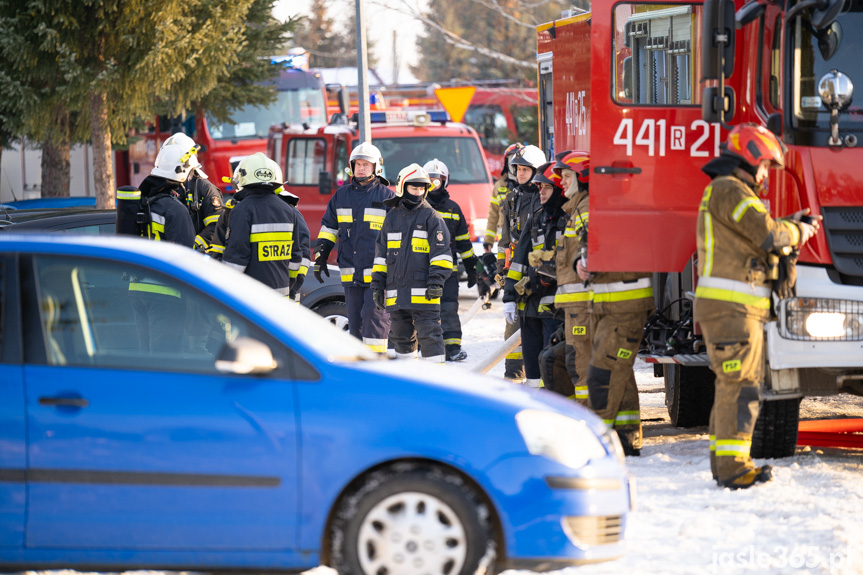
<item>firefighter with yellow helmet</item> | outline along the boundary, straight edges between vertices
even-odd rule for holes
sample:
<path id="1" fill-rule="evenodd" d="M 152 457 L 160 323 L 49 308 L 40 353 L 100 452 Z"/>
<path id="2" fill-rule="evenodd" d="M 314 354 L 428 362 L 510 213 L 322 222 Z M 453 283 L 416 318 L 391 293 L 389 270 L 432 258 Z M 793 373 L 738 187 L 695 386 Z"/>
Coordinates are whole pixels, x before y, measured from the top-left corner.
<path id="1" fill-rule="evenodd" d="M 786 219 L 774 220 L 760 199 L 770 168 L 783 168 L 785 148 L 774 134 L 759 126 L 748 124 L 735 127 L 730 133 L 719 157 L 707 163 L 702 169 L 712 180 L 704 191 L 697 220 L 698 279 L 693 318 L 701 326 L 712 368 L 716 375 L 715 397 L 710 419 L 710 460 L 713 477 L 720 486 L 734 489 L 747 488 L 773 479 L 770 466 L 756 467 L 750 455 L 751 438 L 760 407 L 760 384 L 764 374 L 763 324 L 771 315 L 771 291 L 775 288 L 772 270 L 781 258 L 794 258 L 780 263 L 793 266 L 795 254 L 820 228 L 818 220 L 808 218 L 806 209 Z"/>
<path id="2" fill-rule="evenodd" d="M 441 301 L 445 283 L 453 269 L 449 232 L 443 218 L 425 201 L 432 184 L 428 174 L 417 164 L 411 164 L 400 171 L 397 184 L 397 196 L 385 202 L 391 209 L 386 216 L 376 244 L 371 291 L 377 309 L 388 311 L 391 319 L 390 338 L 398 357 L 407 358 L 416 357 L 418 343 L 424 360 L 436 363 L 445 363 L 445 350 L 441 320 Z"/>

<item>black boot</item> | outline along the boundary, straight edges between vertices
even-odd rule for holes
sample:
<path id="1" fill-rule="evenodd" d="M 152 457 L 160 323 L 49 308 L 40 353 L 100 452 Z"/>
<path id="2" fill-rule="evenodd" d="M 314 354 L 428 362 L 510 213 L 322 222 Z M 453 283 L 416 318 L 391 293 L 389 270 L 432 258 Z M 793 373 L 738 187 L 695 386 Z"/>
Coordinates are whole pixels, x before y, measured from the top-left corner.
<path id="1" fill-rule="evenodd" d="M 446 361 L 453 362 L 462 361 L 467 358 L 467 354 L 462 350 L 460 346 L 447 346 L 445 354 L 446 358 Z"/>
<path id="2" fill-rule="evenodd" d="M 629 430 L 621 429 L 617 431 L 623 450 L 625 456 L 631 456 L 636 457 L 640 456 L 641 450 L 641 440 L 639 430 Z M 637 447 L 633 446 L 637 443 Z"/>
<path id="3" fill-rule="evenodd" d="M 738 476 L 727 480 L 717 480 L 717 484 L 721 487 L 726 487 L 733 490 L 740 489 L 746 489 L 760 483 L 765 483 L 772 480 L 772 468 L 769 464 L 749 470 Z"/>

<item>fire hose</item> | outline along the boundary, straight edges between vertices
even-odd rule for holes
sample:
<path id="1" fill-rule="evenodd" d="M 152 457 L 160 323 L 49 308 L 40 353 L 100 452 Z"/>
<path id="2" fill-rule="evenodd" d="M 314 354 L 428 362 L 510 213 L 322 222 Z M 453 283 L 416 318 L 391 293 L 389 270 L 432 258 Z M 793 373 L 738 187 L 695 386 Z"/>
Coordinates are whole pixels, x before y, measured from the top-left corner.
<path id="1" fill-rule="evenodd" d="M 469 371 L 477 373 L 486 373 L 495 366 L 517 347 L 521 344 L 520 328 L 503 342 L 498 348 L 494 350 L 483 360 L 479 363 L 473 366 Z"/>

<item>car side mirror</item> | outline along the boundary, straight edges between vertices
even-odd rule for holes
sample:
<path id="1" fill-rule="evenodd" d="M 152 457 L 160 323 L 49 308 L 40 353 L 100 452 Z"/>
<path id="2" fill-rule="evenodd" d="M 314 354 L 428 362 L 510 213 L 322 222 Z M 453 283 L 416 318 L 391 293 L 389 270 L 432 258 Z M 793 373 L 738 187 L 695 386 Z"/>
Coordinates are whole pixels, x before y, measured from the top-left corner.
<path id="1" fill-rule="evenodd" d="M 274 358 L 270 349 L 266 344 L 249 337 L 240 337 L 224 346 L 216 360 L 215 366 L 219 372 L 238 375 L 263 374 L 272 372 L 278 365 Z"/>
<path id="2" fill-rule="evenodd" d="M 320 194 L 332 194 L 332 179 L 331 174 L 327 171 L 319 171 L 319 183 L 318 185 Z"/>

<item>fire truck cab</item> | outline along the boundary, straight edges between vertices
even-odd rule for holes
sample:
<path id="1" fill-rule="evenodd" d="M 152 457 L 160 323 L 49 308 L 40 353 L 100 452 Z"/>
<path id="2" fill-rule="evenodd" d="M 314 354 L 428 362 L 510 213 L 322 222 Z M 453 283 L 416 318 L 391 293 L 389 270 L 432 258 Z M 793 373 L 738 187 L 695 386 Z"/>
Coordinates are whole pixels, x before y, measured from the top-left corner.
<path id="1" fill-rule="evenodd" d="M 400 170 L 411 163 L 423 164 L 436 158 L 445 163 L 450 171 L 448 190 L 452 199 L 458 203 L 468 221 L 471 238 L 477 239 L 485 230 L 492 185 L 485 156 L 475 131 L 466 125 L 449 121 L 445 111 L 411 112 L 399 110 L 371 113 L 371 142 L 379 148 L 384 159 L 384 175 L 395 187 L 395 179 Z M 307 221 L 314 240 L 328 202 L 339 186 L 347 182 L 350 151 L 360 143 L 357 125 L 344 123 L 306 129 L 296 125 L 285 127 L 274 126 L 269 134 L 268 153 L 282 168 L 288 191 L 301 197 L 299 207 Z"/>
<path id="2" fill-rule="evenodd" d="M 569 16 L 537 27 L 541 146 L 550 153 L 576 148 L 591 154 L 590 235 L 588 254 L 591 270 L 654 271 L 657 312 L 647 325 L 645 356 L 665 379 L 667 404 L 673 424 L 686 427 L 706 424 L 713 396 L 712 376 L 692 314 L 696 215 L 707 179 L 700 167 L 717 155 L 731 125 L 751 121 L 775 132 L 788 146 L 785 170 L 772 170 L 765 204 L 775 218 L 806 208 L 824 217 L 822 232 L 803 248 L 798 266 L 797 297 L 774 302 L 778 319 L 766 325 L 767 375 L 764 385 L 764 402 L 753 442 L 753 457 L 792 455 L 796 444 L 799 402 L 803 396 L 863 392 L 863 152 L 856 143 L 863 134 L 862 108 L 851 105 L 852 83 L 863 78 L 863 37 L 851 31 L 863 30 L 863 0 L 791 0 L 786 4 L 766 1 L 710 0 L 703 2 L 637 2 L 593 2 L 591 13 Z"/>

